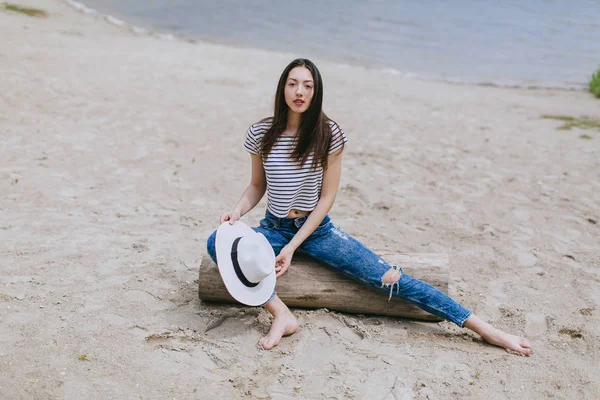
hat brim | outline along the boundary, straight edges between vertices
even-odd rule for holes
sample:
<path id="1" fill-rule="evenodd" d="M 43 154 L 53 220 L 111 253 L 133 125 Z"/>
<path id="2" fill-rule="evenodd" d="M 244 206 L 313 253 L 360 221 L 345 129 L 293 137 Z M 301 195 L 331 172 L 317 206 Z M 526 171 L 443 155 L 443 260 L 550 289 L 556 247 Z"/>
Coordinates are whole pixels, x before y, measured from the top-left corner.
<path id="1" fill-rule="evenodd" d="M 248 287 L 240 281 L 235 272 L 231 258 L 231 249 L 233 241 L 239 237 L 249 235 L 257 235 L 264 240 L 273 254 L 273 259 L 275 258 L 273 250 L 267 239 L 261 234 L 256 232 L 240 221 L 236 221 L 233 225 L 228 222 L 221 224 L 217 231 L 215 242 L 218 269 L 226 288 L 232 297 L 241 303 L 252 306 L 256 306 L 264 304 L 271 296 L 274 290 L 276 282 L 276 275 L 275 270 L 265 278 L 255 287 Z"/>

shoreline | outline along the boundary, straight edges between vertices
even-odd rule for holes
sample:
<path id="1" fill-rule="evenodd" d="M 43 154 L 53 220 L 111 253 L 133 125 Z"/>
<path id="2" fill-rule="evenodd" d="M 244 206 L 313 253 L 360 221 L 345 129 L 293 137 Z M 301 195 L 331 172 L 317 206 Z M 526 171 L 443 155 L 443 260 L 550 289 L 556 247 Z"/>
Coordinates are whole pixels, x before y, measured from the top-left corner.
<path id="1" fill-rule="evenodd" d="M 528 84 L 524 83 L 516 83 L 509 80 L 503 82 L 499 77 L 498 81 L 475 78 L 470 79 L 464 78 L 427 76 L 413 72 L 404 72 L 392 67 L 372 67 L 362 63 L 356 64 L 342 63 L 327 59 L 329 63 L 334 63 L 341 67 L 363 68 L 368 71 L 386 74 L 412 80 L 428 82 L 438 82 L 458 85 L 492 87 L 507 89 L 544 90 L 587 91 L 587 85 L 583 83 L 579 85 L 564 83 L 540 82 Z M 253 49 L 283 54 L 283 50 L 261 48 L 232 43 L 222 43 L 216 40 L 194 38 L 182 36 L 169 32 L 161 32 L 157 30 L 138 26 L 109 14 L 103 14 L 79 1 L 73 0 L 59 0 L 65 2 L 76 10 L 86 15 L 101 19 L 110 24 L 125 29 L 129 32 L 138 35 L 145 35 L 165 40 L 177 40 L 194 44 L 200 42 L 228 47 L 252 50 Z M 319 54 L 318 58 L 323 58 L 323 54 Z"/>

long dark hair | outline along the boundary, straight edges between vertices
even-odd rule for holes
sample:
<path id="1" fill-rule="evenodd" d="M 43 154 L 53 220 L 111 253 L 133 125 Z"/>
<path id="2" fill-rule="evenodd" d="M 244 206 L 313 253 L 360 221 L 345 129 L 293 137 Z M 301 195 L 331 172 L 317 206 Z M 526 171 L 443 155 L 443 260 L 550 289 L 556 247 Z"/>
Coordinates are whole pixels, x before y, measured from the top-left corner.
<path id="1" fill-rule="evenodd" d="M 313 79 L 313 97 L 307 110 L 302 114 L 298 134 L 298 142 L 291 155 L 292 159 L 302 165 L 306 162 L 312 152 L 313 156 L 311 168 L 315 169 L 319 167 L 327 168 L 327 159 L 332 133 L 328 118 L 322 110 L 323 92 L 323 85 L 320 73 L 314 63 L 307 59 L 300 58 L 291 62 L 283 71 L 279 80 L 275 97 L 274 116 L 263 121 L 273 120 L 271 126 L 263 137 L 261 147 L 261 155 L 265 160 L 277 140 L 287 127 L 288 107 L 285 100 L 284 90 L 289 73 L 293 68 L 301 66 L 306 68 L 311 72 Z"/>

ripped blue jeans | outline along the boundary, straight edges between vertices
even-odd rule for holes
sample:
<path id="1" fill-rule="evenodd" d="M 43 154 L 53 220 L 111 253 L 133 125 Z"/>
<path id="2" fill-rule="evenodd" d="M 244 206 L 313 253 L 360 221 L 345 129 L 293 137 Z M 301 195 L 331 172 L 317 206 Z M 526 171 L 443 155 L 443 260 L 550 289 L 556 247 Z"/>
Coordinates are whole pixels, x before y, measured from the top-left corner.
<path id="1" fill-rule="evenodd" d="M 404 274 L 399 267 L 391 266 L 372 251 L 355 239 L 335 227 L 327 215 L 317 228 L 302 244 L 295 252 L 312 257 L 331 269 L 344 274 L 372 288 L 403 300 L 439 317 L 450 321 L 461 327 L 471 314 L 471 312 L 444 293 L 428 284 Z M 268 240 L 272 246 L 276 255 L 287 245 L 309 216 L 297 218 L 279 218 L 267 211 L 264 219 L 260 220 L 260 226 L 253 228 L 256 232 L 262 233 Z M 399 270 L 402 274 L 398 282 L 393 284 L 384 284 L 382 278 L 389 269 Z M 207 249 L 211 258 L 216 262 L 215 245 L 216 231 L 207 240 Z M 275 296 L 275 291 L 271 297 Z"/>

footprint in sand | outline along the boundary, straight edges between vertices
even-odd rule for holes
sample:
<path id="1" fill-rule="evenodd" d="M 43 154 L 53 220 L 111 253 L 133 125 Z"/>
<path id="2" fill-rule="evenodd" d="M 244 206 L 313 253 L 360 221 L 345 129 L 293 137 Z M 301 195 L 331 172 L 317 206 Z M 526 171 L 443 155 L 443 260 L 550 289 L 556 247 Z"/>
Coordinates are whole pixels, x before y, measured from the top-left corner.
<path id="1" fill-rule="evenodd" d="M 527 268 L 535 266 L 537 262 L 537 257 L 533 254 L 529 252 L 518 252 L 517 254 L 516 252 L 517 260 L 517 265 L 521 267 Z"/>
<path id="2" fill-rule="evenodd" d="M 525 331 L 529 337 L 533 337 L 540 336 L 546 334 L 549 325 L 548 318 L 545 314 L 538 312 L 531 312 L 526 315 L 526 324 Z"/>

